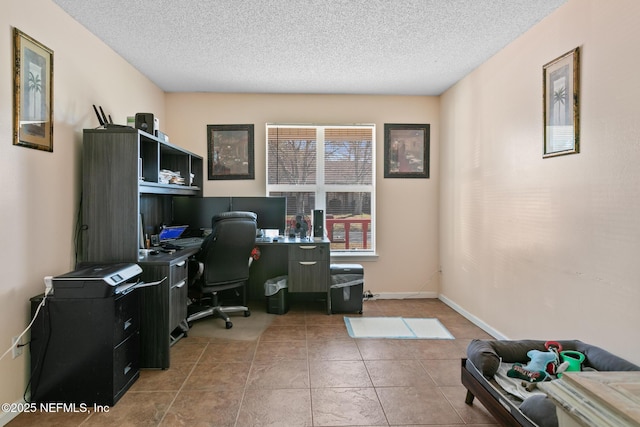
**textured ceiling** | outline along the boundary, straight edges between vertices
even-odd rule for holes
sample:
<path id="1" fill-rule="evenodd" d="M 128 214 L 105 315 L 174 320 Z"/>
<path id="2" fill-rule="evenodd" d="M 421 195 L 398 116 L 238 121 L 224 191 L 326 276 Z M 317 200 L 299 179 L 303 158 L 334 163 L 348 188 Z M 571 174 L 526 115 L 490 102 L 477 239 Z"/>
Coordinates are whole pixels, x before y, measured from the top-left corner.
<path id="1" fill-rule="evenodd" d="M 166 92 L 308 93 L 426 95 L 439 95 L 557 8 L 567 0 L 142 0 L 52 0 Z"/>

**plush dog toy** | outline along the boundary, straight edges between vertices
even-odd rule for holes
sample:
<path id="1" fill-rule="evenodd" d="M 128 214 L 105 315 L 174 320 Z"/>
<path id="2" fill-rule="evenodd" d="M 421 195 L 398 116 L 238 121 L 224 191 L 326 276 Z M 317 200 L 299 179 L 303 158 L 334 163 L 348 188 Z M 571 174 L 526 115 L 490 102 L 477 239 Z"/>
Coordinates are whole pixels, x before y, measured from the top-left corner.
<path id="1" fill-rule="evenodd" d="M 531 350 L 526 354 L 530 359 L 529 363 L 523 366 L 521 363 L 515 363 L 507 373 L 509 377 L 522 379 L 531 382 L 538 382 L 546 380 L 549 376 L 549 375 L 546 371 L 548 364 L 556 361 L 556 353 L 552 351 L 547 351 Z"/>

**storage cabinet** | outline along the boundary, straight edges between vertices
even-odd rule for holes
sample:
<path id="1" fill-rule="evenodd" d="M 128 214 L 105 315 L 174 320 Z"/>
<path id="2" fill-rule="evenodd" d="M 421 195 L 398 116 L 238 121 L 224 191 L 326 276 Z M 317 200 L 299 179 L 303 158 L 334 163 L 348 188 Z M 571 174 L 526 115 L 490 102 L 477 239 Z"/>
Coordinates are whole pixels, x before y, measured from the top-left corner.
<path id="1" fill-rule="evenodd" d="M 293 244 L 289 245 L 288 288 L 288 292 L 327 292 L 329 287 L 329 278 L 330 248 L 328 243 L 320 242 Z"/>
<path id="2" fill-rule="evenodd" d="M 139 376 L 139 320 L 138 297 L 135 291 L 128 294 L 105 298 L 78 298 L 68 299 L 49 297 L 34 321 L 31 331 L 31 399 L 35 402 L 56 402 L 114 405 Z M 31 299 L 32 315 L 44 296 L 40 295 Z"/>
<path id="3" fill-rule="evenodd" d="M 139 250 L 147 235 L 158 234 L 160 224 L 170 224 L 172 220 L 172 196 L 202 197 L 203 171 L 203 158 L 140 130 L 131 128 L 109 129 L 85 129 L 83 137 L 83 184 L 82 211 L 83 231 L 81 237 L 82 261 L 105 263 L 130 262 L 139 264 L 143 270 L 142 279 L 148 283 L 167 278 L 159 285 L 139 289 L 141 318 L 140 329 L 141 346 L 140 357 L 141 368 L 169 368 L 169 347 L 177 338 L 170 334 L 183 323 L 187 314 L 187 259 L 195 250 L 183 250 L 173 254 L 162 254 L 154 256 L 139 256 Z M 163 177 L 163 170 L 178 172 L 184 180 L 183 184 L 167 182 Z"/>
<path id="4" fill-rule="evenodd" d="M 164 279 L 159 285 L 139 289 L 141 300 L 140 304 L 141 322 L 144 326 L 141 332 L 141 348 L 140 367 L 145 368 L 160 368 L 165 369 L 170 366 L 170 347 L 188 328 L 186 324 L 187 308 L 187 290 L 188 258 L 193 251 L 182 251 L 180 256 L 158 255 L 159 259 L 148 257 L 138 263 L 143 269 L 142 278 L 145 282 L 149 282 Z"/>
<path id="5" fill-rule="evenodd" d="M 202 196 L 203 162 L 201 157 L 164 142 L 153 136 L 137 129 L 122 128 L 118 129 L 84 129 L 83 154 L 83 193 L 82 208 L 84 229 L 83 236 L 83 260 L 93 262 L 137 262 L 141 240 L 144 235 L 156 233 L 158 225 L 171 221 L 171 195 Z M 185 185 L 161 183 L 160 172 L 163 168 L 178 172 L 185 178 Z"/>

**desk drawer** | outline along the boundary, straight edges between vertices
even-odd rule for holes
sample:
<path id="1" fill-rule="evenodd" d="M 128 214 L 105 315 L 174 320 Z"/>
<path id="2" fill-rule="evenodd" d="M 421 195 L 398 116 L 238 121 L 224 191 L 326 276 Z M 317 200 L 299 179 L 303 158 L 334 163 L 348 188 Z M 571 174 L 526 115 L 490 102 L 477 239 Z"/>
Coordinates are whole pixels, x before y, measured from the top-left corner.
<path id="1" fill-rule="evenodd" d="M 309 244 L 301 244 L 291 245 L 289 248 L 289 261 L 324 261 L 328 262 L 330 254 L 330 250 L 328 244 L 319 244 L 310 242 Z"/>
<path id="2" fill-rule="evenodd" d="M 136 330 L 136 334 L 130 337 L 115 348 L 113 352 L 113 393 L 118 394 L 124 386 L 130 383 L 131 379 L 139 374 L 139 337 Z"/>
<path id="3" fill-rule="evenodd" d="M 171 279 L 169 299 L 170 300 L 169 317 L 169 332 L 173 331 L 187 316 L 187 312 L 188 286 L 187 282 L 188 262 L 185 260 L 172 266 L 171 267 Z"/>
<path id="4" fill-rule="evenodd" d="M 171 266 L 170 276 L 170 280 L 171 286 L 187 278 L 188 272 L 188 260 L 183 260 L 174 265 Z"/>
<path id="5" fill-rule="evenodd" d="M 116 346 L 129 336 L 139 331 L 140 321 L 139 315 L 138 296 L 137 292 L 135 290 L 125 295 L 117 298 L 116 297 L 114 305 L 115 314 L 114 323 L 114 344 Z"/>
<path id="6" fill-rule="evenodd" d="M 329 287 L 329 265 L 327 261 L 309 260 L 310 261 L 300 260 L 289 260 L 289 267 L 288 288 L 289 292 L 327 292 Z"/>

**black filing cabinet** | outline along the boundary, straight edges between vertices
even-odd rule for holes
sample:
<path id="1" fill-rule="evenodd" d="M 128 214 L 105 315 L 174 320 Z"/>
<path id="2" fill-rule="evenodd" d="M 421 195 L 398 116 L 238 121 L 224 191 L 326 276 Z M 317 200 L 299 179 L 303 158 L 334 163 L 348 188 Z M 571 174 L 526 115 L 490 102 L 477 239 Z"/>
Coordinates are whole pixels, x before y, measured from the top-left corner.
<path id="1" fill-rule="evenodd" d="M 34 321 L 31 332 L 31 401 L 39 403 L 46 402 L 85 404 L 114 405 L 139 377 L 139 329 L 138 294 L 136 290 L 106 298 L 62 298 L 48 297 Z M 44 296 L 40 295 L 31 299 L 32 317 Z"/>

